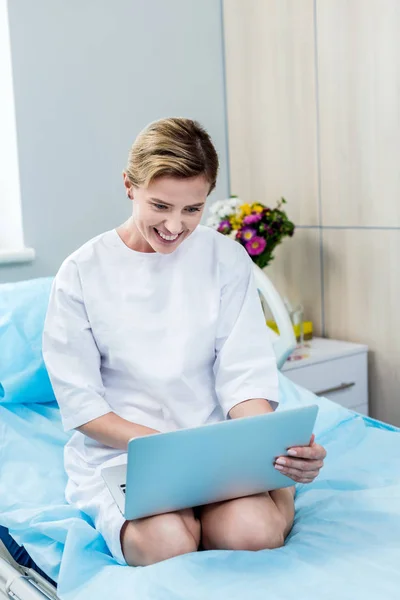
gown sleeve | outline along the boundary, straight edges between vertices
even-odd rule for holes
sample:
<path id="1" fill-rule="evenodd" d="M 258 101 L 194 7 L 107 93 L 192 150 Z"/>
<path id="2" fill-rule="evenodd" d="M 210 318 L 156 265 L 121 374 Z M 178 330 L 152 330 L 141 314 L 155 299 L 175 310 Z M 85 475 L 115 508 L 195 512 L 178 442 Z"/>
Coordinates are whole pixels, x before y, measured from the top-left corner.
<path id="1" fill-rule="evenodd" d="M 253 264 L 245 249 L 236 241 L 231 249 L 229 264 L 221 265 L 221 297 L 216 339 L 216 357 L 214 365 L 216 392 L 226 418 L 234 406 L 245 400 L 256 398 L 265 398 L 273 405 L 278 403 L 278 371 L 270 337 L 253 275 Z"/>
<path id="2" fill-rule="evenodd" d="M 60 409 L 63 425 L 66 431 L 74 429 L 112 411 L 104 397 L 105 393 L 100 371 L 101 357 L 93 336 L 84 303 L 78 269 L 73 261 L 63 264 L 53 283 L 43 334 L 43 357 Z"/>

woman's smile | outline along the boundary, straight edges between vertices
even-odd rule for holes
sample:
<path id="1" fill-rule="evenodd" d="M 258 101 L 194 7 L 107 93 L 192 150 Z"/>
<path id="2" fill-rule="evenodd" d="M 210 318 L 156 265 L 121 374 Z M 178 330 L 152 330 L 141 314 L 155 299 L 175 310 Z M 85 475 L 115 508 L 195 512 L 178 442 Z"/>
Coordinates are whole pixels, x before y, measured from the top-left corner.
<path id="1" fill-rule="evenodd" d="M 183 231 L 178 234 L 172 235 L 174 234 L 167 234 L 164 232 L 155 227 L 153 228 L 157 236 L 157 237 L 162 243 L 171 244 L 175 243 L 181 236 L 183 233 Z"/>

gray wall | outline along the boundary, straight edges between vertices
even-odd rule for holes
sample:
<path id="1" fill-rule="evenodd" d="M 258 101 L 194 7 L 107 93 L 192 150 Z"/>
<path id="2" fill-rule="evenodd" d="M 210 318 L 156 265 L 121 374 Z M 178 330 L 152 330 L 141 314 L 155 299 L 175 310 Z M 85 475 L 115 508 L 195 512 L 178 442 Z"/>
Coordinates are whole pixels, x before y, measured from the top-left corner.
<path id="1" fill-rule="evenodd" d="M 149 122 L 166 116 L 183 116 L 198 119 L 212 136 L 221 160 L 219 183 L 209 200 L 225 197 L 228 193 L 227 152 L 221 5 L 219 0 L 35 0 L 9 0 L 9 14 L 16 107 L 25 244 L 36 249 L 37 257 L 33 264 L 0 266 L 0 283 L 54 274 L 65 257 L 91 237 L 119 224 L 130 214 L 130 205 L 124 193 L 121 174 L 129 148 L 138 132 Z"/>

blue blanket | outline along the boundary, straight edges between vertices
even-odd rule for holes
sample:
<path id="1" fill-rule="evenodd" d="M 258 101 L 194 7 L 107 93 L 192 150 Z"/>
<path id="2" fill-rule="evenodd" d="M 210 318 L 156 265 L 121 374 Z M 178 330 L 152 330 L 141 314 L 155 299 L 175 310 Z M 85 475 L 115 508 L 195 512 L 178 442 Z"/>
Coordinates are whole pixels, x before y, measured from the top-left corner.
<path id="1" fill-rule="evenodd" d="M 295 524 L 284 548 L 256 553 L 227 551 L 200 552 L 176 558 L 145 568 L 121 567 L 111 557 L 103 540 L 85 515 L 65 503 L 64 492 L 66 478 L 63 468 L 63 447 L 68 437 L 62 430 L 56 404 L 9 405 L 0 407 L 0 522 L 8 528 L 18 543 L 23 544 L 37 564 L 58 582 L 58 592 L 61 600 L 205 600 L 279 600 L 398 599 L 400 594 L 400 430 L 350 412 L 327 400 L 318 398 L 280 377 L 282 405 L 279 410 L 317 402 L 321 406 L 316 427 L 317 441 L 325 446 L 328 452 L 325 466 L 317 480 L 311 485 L 297 485 Z"/>

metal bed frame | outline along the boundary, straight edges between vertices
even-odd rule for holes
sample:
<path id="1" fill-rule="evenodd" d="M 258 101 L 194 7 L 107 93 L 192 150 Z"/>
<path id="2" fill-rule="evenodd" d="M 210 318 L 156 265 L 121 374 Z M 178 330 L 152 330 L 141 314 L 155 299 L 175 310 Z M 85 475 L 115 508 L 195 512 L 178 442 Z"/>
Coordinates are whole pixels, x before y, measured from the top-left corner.
<path id="1" fill-rule="evenodd" d="M 60 600 L 55 587 L 34 570 L 23 567 L 14 561 L 7 549 L 0 540 L 0 600 Z M 254 264 L 254 274 L 257 287 L 261 295 L 270 309 L 279 329 L 280 335 L 272 342 L 279 370 L 296 346 L 296 341 L 292 325 L 288 313 L 282 300 L 276 289 L 263 270 Z"/>
<path id="2" fill-rule="evenodd" d="M 59 600 L 55 587 L 34 570 L 20 566 L 12 557 L 2 542 L 0 540 L 0 600 Z"/>

